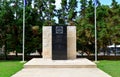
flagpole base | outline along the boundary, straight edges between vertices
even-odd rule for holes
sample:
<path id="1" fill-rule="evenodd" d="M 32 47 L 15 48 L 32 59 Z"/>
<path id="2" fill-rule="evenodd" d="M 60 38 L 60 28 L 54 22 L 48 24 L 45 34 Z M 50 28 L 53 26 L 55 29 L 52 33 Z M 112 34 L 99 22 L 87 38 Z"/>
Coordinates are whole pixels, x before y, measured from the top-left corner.
<path id="1" fill-rule="evenodd" d="M 26 61 L 20 61 L 20 63 L 26 63 Z"/>
<path id="2" fill-rule="evenodd" d="M 99 61 L 94 61 L 94 63 L 99 63 Z"/>

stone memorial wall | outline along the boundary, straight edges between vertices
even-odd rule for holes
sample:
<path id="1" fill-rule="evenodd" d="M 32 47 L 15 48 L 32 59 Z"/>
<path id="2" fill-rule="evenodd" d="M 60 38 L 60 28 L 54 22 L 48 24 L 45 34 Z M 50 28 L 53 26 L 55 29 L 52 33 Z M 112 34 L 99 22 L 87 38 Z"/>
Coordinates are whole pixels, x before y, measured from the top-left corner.
<path id="1" fill-rule="evenodd" d="M 52 39 L 53 41 L 52 36 L 53 38 L 52 33 L 52 26 L 44 26 L 43 29 L 43 44 L 42 42 L 43 46 L 42 50 L 43 48 L 42 53 L 44 59 L 52 59 Z M 76 26 L 67 26 L 67 59 L 76 59 Z M 62 41 L 64 42 L 63 39 Z M 58 51 L 59 53 L 59 50 Z"/>

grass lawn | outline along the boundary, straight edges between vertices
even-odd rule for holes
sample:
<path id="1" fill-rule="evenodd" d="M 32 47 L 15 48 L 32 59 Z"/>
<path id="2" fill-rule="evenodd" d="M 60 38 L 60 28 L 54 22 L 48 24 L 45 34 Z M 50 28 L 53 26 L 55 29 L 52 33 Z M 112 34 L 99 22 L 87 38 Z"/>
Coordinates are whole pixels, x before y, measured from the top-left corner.
<path id="1" fill-rule="evenodd" d="M 0 61 L 0 77 L 9 77 L 17 72 L 23 68 L 23 63 L 20 63 L 20 61 Z"/>
<path id="2" fill-rule="evenodd" d="M 114 61 L 102 60 L 101 62 L 100 60 L 98 64 L 97 62 L 97 67 L 104 71 L 113 77 L 120 77 L 120 61 Z"/>

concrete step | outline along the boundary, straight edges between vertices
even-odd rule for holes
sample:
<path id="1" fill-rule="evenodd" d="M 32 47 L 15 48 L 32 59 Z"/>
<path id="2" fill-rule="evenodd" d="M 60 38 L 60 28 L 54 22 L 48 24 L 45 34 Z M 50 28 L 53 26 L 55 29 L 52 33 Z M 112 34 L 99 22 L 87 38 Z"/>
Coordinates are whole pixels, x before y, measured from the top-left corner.
<path id="1" fill-rule="evenodd" d="M 25 68 L 23 69 L 11 77 L 112 77 L 110 76 L 99 69 L 97 68 Z"/>
<path id="2" fill-rule="evenodd" d="M 47 59 L 35 58 L 31 60 L 25 64 L 24 63 L 24 68 L 96 68 L 96 64 L 85 58 L 70 60 L 55 60 Z"/>

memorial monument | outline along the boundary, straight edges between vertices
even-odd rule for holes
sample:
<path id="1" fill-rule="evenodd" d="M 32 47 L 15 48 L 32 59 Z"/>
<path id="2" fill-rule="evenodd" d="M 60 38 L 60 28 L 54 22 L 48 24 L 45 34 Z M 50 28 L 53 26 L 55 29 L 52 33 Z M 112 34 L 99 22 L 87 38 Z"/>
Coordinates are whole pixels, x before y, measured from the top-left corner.
<path id="1" fill-rule="evenodd" d="M 42 55 L 43 53 L 43 58 L 34 58 L 26 63 L 25 65 L 24 63 L 24 68 L 20 71 L 11 77 L 14 77 L 46 77 L 90 77 L 112 77 L 100 70 L 101 69 L 96 68 L 96 64 L 85 58 L 81 58 L 77 59 L 76 56 L 76 27 L 74 26 L 44 26 L 43 29 L 43 48 Z"/>
<path id="2" fill-rule="evenodd" d="M 43 29 L 43 52 L 42 50 L 43 54 L 43 58 L 45 59 L 60 60 L 75 59 L 76 59 L 76 26 L 44 26 Z"/>

